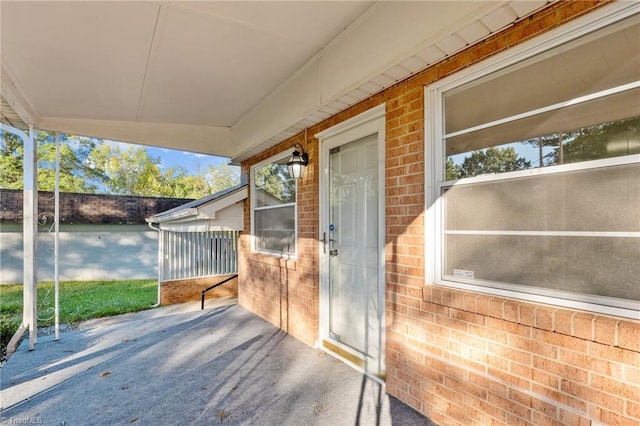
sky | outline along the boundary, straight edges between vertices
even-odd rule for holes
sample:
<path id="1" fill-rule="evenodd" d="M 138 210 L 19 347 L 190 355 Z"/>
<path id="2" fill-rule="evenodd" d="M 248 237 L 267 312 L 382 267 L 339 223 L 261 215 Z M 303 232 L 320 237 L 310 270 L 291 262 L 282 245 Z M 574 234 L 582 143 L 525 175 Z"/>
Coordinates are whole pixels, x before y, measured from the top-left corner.
<path id="1" fill-rule="evenodd" d="M 181 166 L 191 171 L 195 171 L 198 167 L 205 170 L 210 165 L 217 165 L 229 163 L 227 158 L 207 155 L 160 148 L 148 147 L 149 155 L 156 157 L 158 156 L 162 158 L 161 167 L 163 170 L 170 167 Z"/>
<path id="2" fill-rule="evenodd" d="M 162 171 L 166 170 L 167 168 L 179 166 L 183 167 L 190 171 L 195 172 L 199 169 L 206 170 L 209 165 L 218 165 L 228 163 L 228 159 L 224 157 L 220 157 L 208 155 L 154 147 L 146 147 L 150 157 L 161 157 L 161 162 L 160 166 Z M 113 141 L 108 141 L 110 144 L 119 145 L 125 148 L 131 146 L 138 147 L 142 145 L 129 144 Z"/>

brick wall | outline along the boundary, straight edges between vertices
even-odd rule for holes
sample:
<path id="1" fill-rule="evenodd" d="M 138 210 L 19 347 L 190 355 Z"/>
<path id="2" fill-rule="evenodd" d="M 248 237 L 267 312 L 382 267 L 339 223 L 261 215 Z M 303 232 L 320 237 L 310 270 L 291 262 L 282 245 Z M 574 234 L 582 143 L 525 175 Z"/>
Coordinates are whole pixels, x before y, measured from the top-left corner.
<path id="1" fill-rule="evenodd" d="M 424 234 L 424 86 L 602 6 L 605 2 L 576 1 L 555 3 L 484 41 L 308 129 L 308 134 L 312 135 L 382 103 L 386 103 L 386 321 L 387 391 L 442 425 L 494 424 L 499 425 L 590 425 L 592 420 L 603 424 L 622 425 L 640 424 L 640 322 L 425 285 L 424 246 L 433 243 L 433 236 Z M 306 145 L 302 134 L 293 138 L 243 164 L 243 173 L 248 173 L 250 166 L 276 153 L 290 151 L 295 142 L 302 143 L 310 153 L 310 171 L 300 183 L 300 221 L 299 258 L 295 262 L 251 253 L 249 232 L 241 238 L 239 302 L 311 346 L 318 337 L 318 291 L 319 281 L 317 245 L 319 180 L 317 174 L 318 142 L 312 138 Z M 245 229 L 250 230 L 250 205 L 245 204 Z"/>
<path id="2" fill-rule="evenodd" d="M 318 145 L 316 140 L 305 142 L 303 136 L 294 140 L 288 141 L 263 153 L 249 162 L 243 164 L 242 174 L 248 174 L 251 165 L 277 154 L 284 153 L 291 154 L 294 142 L 302 143 L 312 160 L 303 177 L 298 183 L 298 238 L 297 242 L 298 259 L 288 259 L 251 252 L 250 231 L 240 235 L 239 268 L 240 283 L 238 293 L 239 303 L 309 345 L 314 345 L 318 332 L 318 302 L 319 304 L 317 233 L 319 211 L 318 206 L 318 195 L 319 182 L 317 172 Z M 244 203 L 245 215 L 244 230 L 251 230 L 251 201 L 249 197 Z"/>
<path id="3" fill-rule="evenodd" d="M 432 286 L 407 288 L 397 293 L 388 301 L 392 315 L 388 325 L 387 370 L 387 391 L 413 406 L 440 424 L 563 425 L 591 425 L 592 419 L 607 425 L 625 425 L 640 424 L 640 354 L 639 323 L 634 321 Z"/>
<path id="4" fill-rule="evenodd" d="M 224 275 L 222 276 L 200 277 L 196 278 L 165 281 L 161 283 L 160 296 L 160 305 L 167 305 L 201 300 L 201 294 L 203 290 L 228 278 L 233 275 Z M 237 297 L 237 278 L 236 278 L 206 293 L 205 299 L 210 299 L 228 296 L 233 297 Z"/>
<path id="5" fill-rule="evenodd" d="M 96 194 L 60 193 L 60 224 L 133 224 L 146 223 L 145 218 L 179 206 L 188 203 L 191 199 L 147 197 Z M 0 189 L 0 223 L 22 223 L 23 213 L 23 190 L 14 190 Z M 39 191 L 38 196 L 38 210 L 40 214 L 48 214 L 53 216 L 55 209 L 54 192 Z"/>

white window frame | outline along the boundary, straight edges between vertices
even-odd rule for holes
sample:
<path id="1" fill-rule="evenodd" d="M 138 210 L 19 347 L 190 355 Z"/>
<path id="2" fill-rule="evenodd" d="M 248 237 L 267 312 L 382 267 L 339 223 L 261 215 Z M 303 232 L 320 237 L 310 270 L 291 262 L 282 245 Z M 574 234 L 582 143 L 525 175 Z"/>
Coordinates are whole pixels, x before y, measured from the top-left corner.
<path id="1" fill-rule="evenodd" d="M 443 140 L 445 136 L 444 115 L 443 94 L 476 79 L 498 71 L 552 48 L 613 24 L 640 12 L 640 4 L 620 2 L 599 10 L 539 37 L 425 87 L 425 158 L 432 163 L 430 168 L 427 164 L 425 176 L 425 234 L 427 238 L 425 246 L 425 283 L 445 286 L 509 298 L 513 298 L 635 319 L 640 319 L 640 301 L 617 299 L 584 294 L 578 294 L 542 288 L 527 289 L 504 283 L 491 283 L 491 287 L 475 284 L 470 280 L 459 278 L 454 281 L 442 278 L 444 233 L 442 199 L 440 195 L 443 187 L 537 175 L 549 174 L 614 165 L 640 163 L 640 155 L 636 155 L 555 166 L 504 173 L 499 175 L 482 175 L 465 179 L 457 183 L 443 181 L 445 162 Z M 627 232 L 616 236 L 640 238 L 640 232 Z M 517 119 L 521 116 L 514 116 L 504 120 Z M 627 88 L 612 88 L 613 91 Z M 606 95 L 600 92 L 594 96 Z M 572 233 L 561 233 L 566 236 Z M 561 107 L 556 105 L 549 108 Z"/>
<path id="2" fill-rule="evenodd" d="M 256 193 L 255 169 L 259 168 L 266 165 L 289 158 L 291 154 L 288 152 L 282 152 L 253 165 L 250 168 L 250 181 L 251 203 L 251 246 L 252 252 L 289 259 L 297 259 L 298 247 L 298 183 L 296 179 L 296 201 L 293 203 L 287 203 L 272 207 L 257 208 L 255 199 Z M 256 248 L 256 229 L 255 210 L 266 210 L 272 208 L 283 208 L 281 207 L 294 206 L 294 253 L 268 251 Z"/>

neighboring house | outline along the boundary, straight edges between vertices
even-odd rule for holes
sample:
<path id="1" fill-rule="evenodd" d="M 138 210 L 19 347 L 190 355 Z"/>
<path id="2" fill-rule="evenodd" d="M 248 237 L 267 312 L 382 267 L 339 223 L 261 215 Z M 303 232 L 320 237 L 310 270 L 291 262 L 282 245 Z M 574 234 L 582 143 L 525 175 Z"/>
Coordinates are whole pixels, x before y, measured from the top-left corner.
<path id="1" fill-rule="evenodd" d="M 442 424 L 547 425 L 640 424 L 640 167 L 640 68 L 640 17 L 619 4 L 609 9 L 592 2 L 558 2 L 431 66 L 242 163 L 243 172 L 250 175 L 249 199 L 245 206 L 245 233 L 240 238 L 239 303 L 311 346 L 319 347 L 386 384 L 386 391 Z M 540 163 L 452 180 L 446 170 L 473 154 L 498 145 L 522 153 L 533 148 Z M 265 167 L 283 167 L 297 143 L 310 155 L 305 177 L 297 181 L 297 196 L 273 204 L 273 191 L 260 177 Z"/>
<path id="2" fill-rule="evenodd" d="M 237 296 L 238 248 L 238 237 L 244 229 L 243 221 L 244 201 L 247 197 L 248 190 L 246 184 L 242 184 L 162 212 L 146 219 L 150 226 L 159 232 L 158 246 L 159 274 L 159 301 L 162 305 L 191 301 L 200 299 L 204 290 L 224 281 L 226 283 L 206 293 L 206 297 Z"/>
<path id="3" fill-rule="evenodd" d="M 149 228 L 145 218 L 162 211 L 187 203 L 192 200 L 184 199 L 67 193 L 60 193 L 60 217 L 59 272 L 61 280 L 101 280 L 157 278 L 158 241 L 157 232 Z M 22 226 L 23 191 L 1 189 L 0 194 L 0 284 L 21 283 L 23 279 Z M 39 219 L 38 246 L 38 269 L 40 281 L 52 281 L 54 268 L 53 226 L 55 207 L 54 192 L 38 192 Z"/>

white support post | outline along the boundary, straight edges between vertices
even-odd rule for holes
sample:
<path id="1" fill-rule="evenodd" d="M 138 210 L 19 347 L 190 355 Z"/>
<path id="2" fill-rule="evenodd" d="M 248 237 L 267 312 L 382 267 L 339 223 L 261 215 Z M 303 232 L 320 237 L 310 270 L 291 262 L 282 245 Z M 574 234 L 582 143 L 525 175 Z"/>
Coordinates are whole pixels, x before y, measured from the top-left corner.
<path id="1" fill-rule="evenodd" d="M 59 280 L 59 228 L 60 206 L 60 142 L 59 133 L 56 132 L 55 139 L 56 156 L 55 159 L 55 196 L 54 219 L 55 223 L 54 238 L 54 319 L 55 341 L 60 340 L 59 319 L 59 289 L 60 285 Z"/>
<path id="2" fill-rule="evenodd" d="M 24 183 L 23 190 L 23 245 L 24 255 L 23 278 L 23 324 L 29 328 L 29 350 L 34 350 L 37 337 L 37 222 L 38 202 L 37 179 L 37 142 L 34 129 L 30 125 L 28 137 L 24 141 L 23 174 Z"/>

